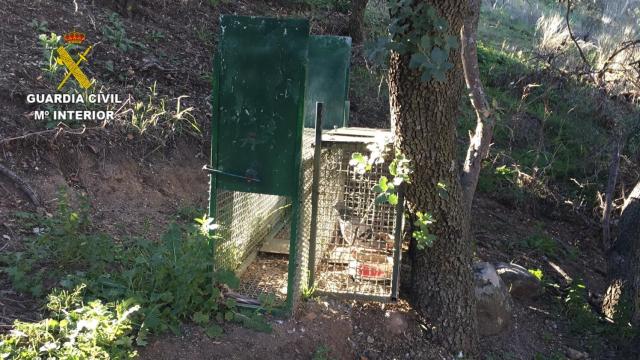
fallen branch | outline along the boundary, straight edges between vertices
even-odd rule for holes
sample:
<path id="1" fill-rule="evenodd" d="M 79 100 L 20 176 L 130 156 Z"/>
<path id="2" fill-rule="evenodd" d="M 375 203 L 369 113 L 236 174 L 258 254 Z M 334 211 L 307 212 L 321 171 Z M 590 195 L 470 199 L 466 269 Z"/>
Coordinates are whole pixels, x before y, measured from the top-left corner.
<path id="1" fill-rule="evenodd" d="M 33 189 L 23 180 L 16 174 L 12 171 L 0 163 L 0 173 L 12 181 L 18 188 L 24 192 L 33 204 L 38 209 L 42 208 L 39 198 Z"/>

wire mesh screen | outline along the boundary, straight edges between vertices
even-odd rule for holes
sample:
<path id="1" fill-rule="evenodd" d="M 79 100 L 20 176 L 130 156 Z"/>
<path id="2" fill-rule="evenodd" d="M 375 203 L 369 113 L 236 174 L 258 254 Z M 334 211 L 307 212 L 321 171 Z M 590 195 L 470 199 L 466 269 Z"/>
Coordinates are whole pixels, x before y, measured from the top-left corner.
<path id="1" fill-rule="evenodd" d="M 363 175 L 355 173 L 349 162 L 353 152 L 366 152 L 366 142 L 361 141 L 339 142 L 323 141 L 321 150 L 317 210 L 315 262 L 315 288 L 320 292 L 369 297 L 380 299 L 392 297 L 393 260 L 394 250 L 395 208 L 387 204 L 375 204 L 376 193 L 372 189 L 382 175 L 388 176 L 386 164 L 377 165 L 369 172 Z M 300 214 L 293 272 L 289 268 L 290 236 L 293 222 L 291 200 L 285 197 L 235 191 L 217 190 L 216 220 L 220 227 L 214 262 L 216 267 L 234 270 L 240 277 L 240 288 L 236 291 L 245 298 L 260 299 L 262 295 L 272 295 L 277 304 L 283 304 L 287 298 L 288 278 L 293 277 L 291 298 L 293 307 L 303 290 L 308 284 L 310 253 L 313 172 L 314 160 L 314 129 L 305 129 L 303 136 L 300 194 Z"/>
<path id="2" fill-rule="evenodd" d="M 307 280 L 307 269 L 308 241 L 303 241 L 309 237 L 309 219 L 307 215 L 311 205 L 308 200 L 311 188 L 312 168 L 303 165 L 300 192 L 301 198 L 296 255 L 296 268 L 293 274 L 288 273 L 292 214 L 291 200 L 287 197 L 235 191 L 218 190 L 217 195 L 216 220 L 220 227 L 218 234 L 220 238 L 216 247 L 216 257 L 214 261 L 216 267 L 230 269 L 236 272 L 240 278 L 239 294 L 248 299 L 259 299 L 264 295 L 273 295 L 277 305 L 284 303 L 287 295 L 288 276 L 294 276 L 292 300 L 295 302 Z M 305 129 L 303 139 L 303 163 L 308 164 L 313 161 L 313 129 Z"/>
<path id="3" fill-rule="evenodd" d="M 365 144 L 361 142 L 323 142 L 319 187 L 318 212 L 316 243 L 316 273 L 315 284 L 317 291 L 375 297 L 390 297 L 392 289 L 395 216 L 395 209 L 392 205 L 375 203 L 376 194 L 372 189 L 382 175 L 389 176 L 386 170 L 388 164 L 377 165 L 369 172 L 363 175 L 355 173 L 349 163 L 353 152 L 366 152 Z"/>
<path id="4" fill-rule="evenodd" d="M 263 293 L 273 293 L 278 298 L 286 298 L 287 270 L 288 260 L 286 256 L 275 256 L 269 257 L 259 253 L 260 248 L 267 239 L 285 236 L 288 243 L 288 228 L 289 202 L 286 197 L 236 191 L 218 190 L 217 194 L 216 221 L 220 226 L 218 233 L 219 239 L 216 247 L 214 263 L 214 267 L 233 270 L 240 276 L 241 285 L 238 291 L 243 295 L 256 299 Z M 284 283 L 284 293 L 282 290 Z"/>

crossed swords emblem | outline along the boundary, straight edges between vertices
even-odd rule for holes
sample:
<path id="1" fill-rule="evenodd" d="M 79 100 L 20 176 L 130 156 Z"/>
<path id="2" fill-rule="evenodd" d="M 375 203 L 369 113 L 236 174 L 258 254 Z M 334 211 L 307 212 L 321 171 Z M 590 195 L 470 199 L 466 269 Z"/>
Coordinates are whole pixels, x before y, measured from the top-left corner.
<path id="1" fill-rule="evenodd" d="M 87 56 L 92 48 L 92 44 L 79 54 L 78 60 L 74 61 L 72 57 L 63 46 L 57 48 L 58 57 L 56 61 L 61 65 L 63 65 L 69 70 L 58 86 L 57 90 L 60 91 L 67 81 L 72 76 L 76 79 L 78 83 L 84 90 L 91 86 L 91 82 L 81 69 L 79 66 L 83 61 L 87 61 Z"/>

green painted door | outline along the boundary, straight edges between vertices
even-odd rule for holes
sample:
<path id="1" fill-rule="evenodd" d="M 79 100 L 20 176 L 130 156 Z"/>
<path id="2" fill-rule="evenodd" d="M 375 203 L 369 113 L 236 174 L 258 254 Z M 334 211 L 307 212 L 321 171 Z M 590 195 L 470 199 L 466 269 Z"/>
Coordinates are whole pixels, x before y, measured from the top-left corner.
<path id="1" fill-rule="evenodd" d="M 298 191 L 298 184 L 304 103 L 309 27 L 307 20 L 228 16 L 222 16 L 221 21 L 221 33 L 216 63 L 217 83 L 214 87 L 214 113 L 212 125 L 212 161 L 211 166 L 216 174 L 217 187 L 221 189 L 279 195 L 291 195 Z"/>
<path id="2" fill-rule="evenodd" d="M 309 58 L 307 84 L 307 92 L 305 110 L 305 127 L 315 128 L 315 111 L 317 102 L 323 102 L 323 129 L 330 129 L 347 126 L 348 118 L 348 100 L 349 72 L 351 52 L 351 38 L 335 36 L 311 36 L 309 42 Z"/>

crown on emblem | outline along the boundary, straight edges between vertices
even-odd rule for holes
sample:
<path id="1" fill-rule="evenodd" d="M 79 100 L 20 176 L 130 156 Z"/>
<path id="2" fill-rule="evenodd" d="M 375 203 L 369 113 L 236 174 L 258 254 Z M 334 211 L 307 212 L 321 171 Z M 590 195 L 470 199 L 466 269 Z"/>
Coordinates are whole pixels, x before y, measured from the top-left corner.
<path id="1" fill-rule="evenodd" d="M 63 35 L 63 38 L 66 43 L 78 44 L 82 43 L 85 39 L 86 38 L 85 34 L 75 31 L 71 32 Z"/>

